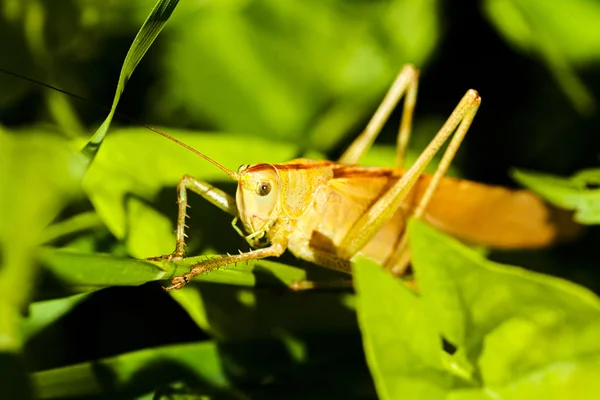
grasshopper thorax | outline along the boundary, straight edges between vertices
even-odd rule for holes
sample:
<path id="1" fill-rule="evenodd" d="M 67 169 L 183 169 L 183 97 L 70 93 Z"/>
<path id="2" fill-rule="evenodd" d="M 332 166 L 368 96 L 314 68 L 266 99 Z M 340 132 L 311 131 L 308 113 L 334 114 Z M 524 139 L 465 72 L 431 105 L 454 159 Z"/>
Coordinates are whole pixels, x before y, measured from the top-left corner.
<path id="1" fill-rule="evenodd" d="M 272 164 L 257 164 L 253 165 L 242 165 L 237 172 L 239 176 L 236 200 L 239 216 L 246 231 L 249 234 L 246 239 L 252 247 L 263 247 L 269 243 L 269 231 L 278 219 L 281 209 L 280 199 L 281 181 L 277 170 Z"/>

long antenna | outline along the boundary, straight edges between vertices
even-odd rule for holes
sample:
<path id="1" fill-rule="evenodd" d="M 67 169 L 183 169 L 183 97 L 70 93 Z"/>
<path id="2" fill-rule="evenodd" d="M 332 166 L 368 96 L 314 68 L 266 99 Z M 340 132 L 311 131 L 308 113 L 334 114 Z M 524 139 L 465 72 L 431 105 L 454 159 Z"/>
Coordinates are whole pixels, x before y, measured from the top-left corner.
<path id="1" fill-rule="evenodd" d="M 239 180 L 239 175 L 223 166 L 219 163 L 192 147 L 165 133 L 130 116 L 116 111 L 115 115 L 134 123 L 156 133 L 173 142 L 190 151 L 211 163 L 229 175 L 234 180 Z M 110 108 L 104 104 L 67 91 L 41 81 L 0 68 L 0 72 L 40 85 L 48 89 L 51 89 L 87 103 L 97 106 L 106 110 L 110 110 Z"/>

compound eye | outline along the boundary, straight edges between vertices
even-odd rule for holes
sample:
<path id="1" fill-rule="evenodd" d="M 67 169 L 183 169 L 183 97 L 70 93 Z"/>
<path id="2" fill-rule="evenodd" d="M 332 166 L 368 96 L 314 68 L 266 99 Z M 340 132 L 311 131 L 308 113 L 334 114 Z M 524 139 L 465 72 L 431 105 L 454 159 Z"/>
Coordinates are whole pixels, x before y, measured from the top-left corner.
<path id="1" fill-rule="evenodd" d="M 258 186 L 257 192 L 259 196 L 266 196 L 271 192 L 272 186 L 270 182 L 260 182 Z"/>

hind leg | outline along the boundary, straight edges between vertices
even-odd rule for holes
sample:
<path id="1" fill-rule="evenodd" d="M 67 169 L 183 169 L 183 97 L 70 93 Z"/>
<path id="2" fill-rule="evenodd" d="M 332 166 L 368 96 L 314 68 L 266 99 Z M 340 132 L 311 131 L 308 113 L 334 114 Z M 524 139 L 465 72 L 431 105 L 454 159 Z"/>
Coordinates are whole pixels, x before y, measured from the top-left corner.
<path id="1" fill-rule="evenodd" d="M 373 116 L 362 133 L 354 140 L 338 161 L 341 163 L 353 165 L 358 163 L 362 157 L 370 148 L 394 109 L 402 97 L 406 94 L 403 113 L 398 136 L 398 143 L 397 162 L 398 166 L 402 166 L 411 131 L 413 114 L 414 109 L 416 102 L 419 72 L 414 66 L 407 64 L 402 69 Z"/>

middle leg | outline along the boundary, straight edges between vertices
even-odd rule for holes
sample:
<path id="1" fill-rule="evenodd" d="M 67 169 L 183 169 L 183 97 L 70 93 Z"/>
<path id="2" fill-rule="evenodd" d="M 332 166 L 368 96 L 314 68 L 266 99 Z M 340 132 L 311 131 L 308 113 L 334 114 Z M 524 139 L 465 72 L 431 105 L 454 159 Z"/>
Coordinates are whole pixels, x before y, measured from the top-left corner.
<path id="1" fill-rule="evenodd" d="M 217 258 L 209 259 L 193 266 L 190 270 L 190 272 L 176 277 L 171 280 L 171 285 L 163 288 L 168 291 L 175 289 L 179 289 L 183 287 L 195 277 L 207 272 L 229 265 L 241 262 L 269 257 L 279 257 L 285 250 L 287 246 L 280 244 L 274 244 L 265 248 L 234 255 L 229 255 Z"/>
<path id="2" fill-rule="evenodd" d="M 234 216 L 237 216 L 237 208 L 235 199 L 221 190 L 207 183 L 197 179 L 189 175 L 184 175 L 177 185 L 178 199 L 178 212 L 176 234 L 176 247 L 174 252 L 167 256 L 152 257 L 147 260 L 172 259 L 181 259 L 185 253 L 185 239 L 187 236 L 185 233 L 187 213 L 188 204 L 187 195 L 187 189 L 195 192 L 214 205 Z"/>

